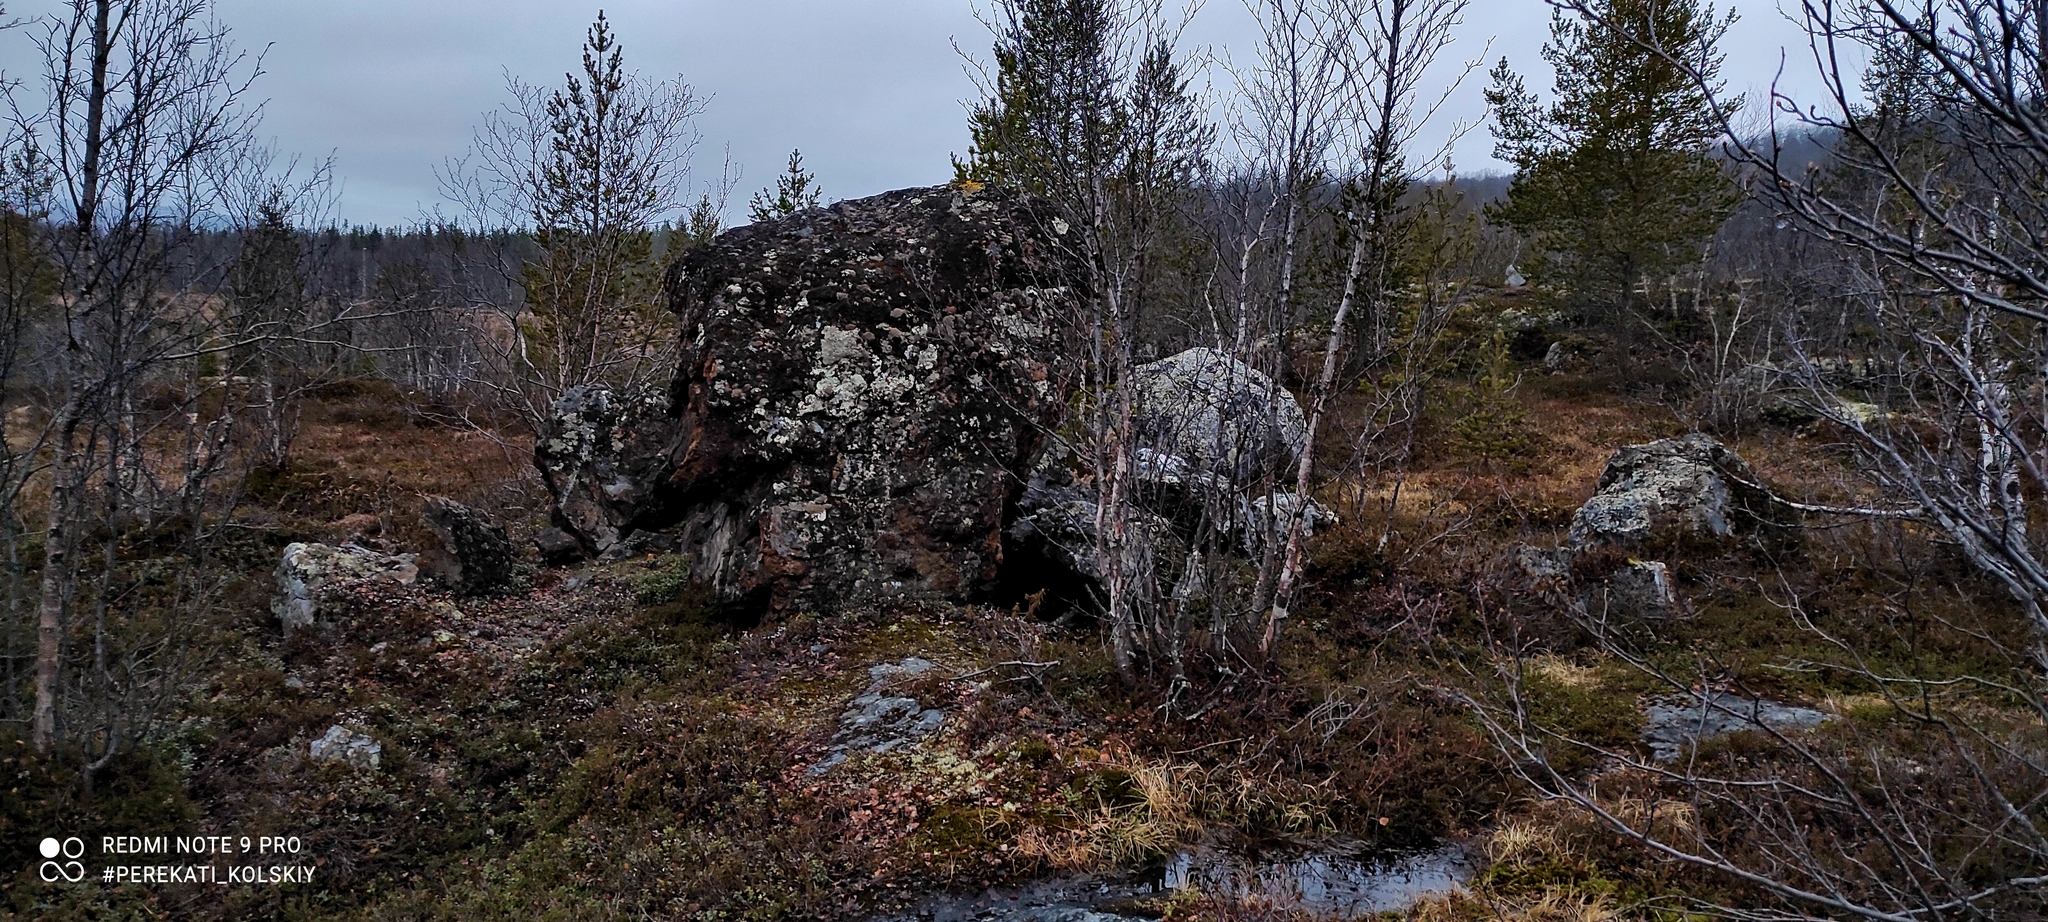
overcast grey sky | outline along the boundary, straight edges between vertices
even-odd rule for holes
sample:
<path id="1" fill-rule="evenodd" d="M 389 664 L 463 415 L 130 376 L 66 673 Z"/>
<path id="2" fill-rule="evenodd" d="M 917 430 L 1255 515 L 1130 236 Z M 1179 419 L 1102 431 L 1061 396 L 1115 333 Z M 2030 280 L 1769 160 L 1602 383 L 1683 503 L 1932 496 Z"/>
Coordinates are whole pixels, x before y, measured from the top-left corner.
<path id="1" fill-rule="evenodd" d="M 505 74 L 552 86 L 576 65 L 584 30 L 602 7 L 622 38 L 627 66 L 657 78 L 679 74 L 710 102 L 701 120 L 696 179 L 716 179 L 727 148 L 744 173 L 728 215 L 741 217 L 747 194 L 771 182 L 792 148 L 801 148 L 829 198 L 849 198 L 950 179 L 949 155 L 967 146 L 963 101 L 975 93 L 954 45 L 984 58 L 990 41 L 969 0 L 670 0 L 666 2 L 550 2 L 546 0 L 217 0 L 218 14 L 243 48 L 268 50 L 257 92 L 269 99 L 263 130 L 286 152 L 333 157 L 341 187 L 336 219 L 385 226 L 411 223 L 439 202 L 433 168 L 465 149 L 482 113 L 506 101 Z M 1541 0 L 1472 0 L 1454 45 L 1437 67 L 1437 86 L 1484 51 L 1487 60 L 1465 82 L 1424 138 L 1430 147 L 1442 143 L 1454 122 L 1478 119 L 1486 68 L 1504 54 L 1542 90 L 1550 84 L 1539 53 L 1550 10 Z M 1725 42 L 1729 88 L 1757 97 L 1778 69 L 1781 48 L 1791 44 L 1789 72 L 1803 77 L 1800 35 L 1768 0 L 1742 0 L 1740 21 Z M 1251 28 L 1241 0 L 1209 0 L 1184 36 L 1186 43 L 1248 60 Z M 0 36 L 0 69 L 13 77 L 33 77 L 36 60 L 23 29 Z M 1468 133 L 1453 153 L 1461 173 L 1498 169 L 1484 125 Z M 10 14 L 33 16 L 58 7 L 54 0 L 5 0 Z M 1227 89 L 1228 77 L 1219 70 L 1212 77 L 1218 90 Z"/>

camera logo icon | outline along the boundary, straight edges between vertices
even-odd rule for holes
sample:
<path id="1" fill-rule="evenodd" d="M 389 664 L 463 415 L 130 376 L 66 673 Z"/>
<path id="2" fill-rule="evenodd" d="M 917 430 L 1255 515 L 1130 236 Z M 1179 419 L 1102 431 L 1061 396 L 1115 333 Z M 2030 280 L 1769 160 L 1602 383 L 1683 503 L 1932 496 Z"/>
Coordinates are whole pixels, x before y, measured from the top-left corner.
<path id="1" fill-rule="evenodd" d="M 85 877 L 84 865 L 78 860 L 84 853 L 85 845 L 78 837 L 67 837 L 61 841 L 54 837 L 45 837 L 40 844 L 40 852 L 45 859 L 39 867 L 39 875 L 44 882 L 79 882 Z M 67 860 L 60 862 L 59 857 Z"/>

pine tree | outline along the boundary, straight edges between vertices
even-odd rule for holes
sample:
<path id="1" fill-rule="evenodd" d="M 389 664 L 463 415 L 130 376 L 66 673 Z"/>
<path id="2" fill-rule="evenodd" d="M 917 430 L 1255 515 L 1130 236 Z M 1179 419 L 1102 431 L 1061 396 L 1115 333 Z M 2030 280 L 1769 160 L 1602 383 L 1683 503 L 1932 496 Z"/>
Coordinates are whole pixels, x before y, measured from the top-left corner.
<path id="1" fill-rule="evenodd" d="M 296 425 L 298 392 L 305 382 L 312 357 L 297 342 L 297 336 L 307 321 L 307 283 L 301 266 L 305 251 L 290 221 L 290 209 L 276 196 L 258 206 L 253 224 L 244 231 L 242 250 L 230 276 L 229 299 L 237 318 L 231 333 L 242 342 L 233 355 L 235 374 L 253 379 L 257 398 L 264 464 L 278 469 L 287 466 Z"/>
<path id="2" fill-rule="evenodd" d="M 622 384 L 646 375 L 645 366 L 659 328 L 659 271 L 653 264 L 653 230 L 647 221 L 664 211 L 662 186 L 672 181 L 662 150 L 670 124 L 695 112 L 685 90 L 679 98 L 658 96 L 625 69 L 618 40 L 601 12 L 588 32 L 582 53 L 582 75 L 567 75 L 564 87 L 547 95 L 543 124 L 548 154 L 534 178 L 531 211 L 537 253 L 522 266 L 521 281 L 531 313 L 524 324 L 529 348 L 527 358 L 551 395 L 572 386 L 599 381 Z"/>
<path id="3" fill-rule="evenodd" d="M 994 48 L 997 75 L 989 97 L 970 109 L 971 147 L 966 159 L 954 158 L 956 180 L 1015 186 L 1038 194 L 1064 198 L 1056 187 L 1114 173 L 1123 146 L 1128 110 L 1122 91 L 1116 44 L 1121 24 L 1116 11 L 1107 0 L 1015 0 Z"/>
<path id="4" fill-rule="evenodd" d="M 1178 206 L 1201 169 L 1210 136 L 1169 38 L 1143 4 L 1120 0 L 998 0 L 994 12 L 996 75 L 987 97 L 970 108 L 971 149 L 965 159 L 955 158 L 956 183 L 993 183 L 1039 196 L 1059 214 L 1045 229 L 1078 263 L 1072 282 L 1088 294 L 1078 324 L 1091 389 L 1083 399 L 1094 408 L 1080 449 L 1097 472 L 1097 558 L 1106 561 L 1102 585 L 1114 659 L 1125 678 L 1133 678 L 1136 648 L 1142 637 L 1161 637 L 1153 587 L 1135 564 L 1131 463 L 1135 446 L 1130 382 L 1138 330 L 1143 329 Z"/>
<path id="5" fill-rule="evenodd" d="M 1583 307 L 1618 312 L 1607 319 L 1627 328 L 1640 286 L 1702 257 L 1705 246 L 1737 202 L 1733 184 L 1708 152 L 1741 99 L 1719 103 L 1721 54 L 1714 47 L 1734 20 L 1694 0 L 1591 0 L 1584 18 L 1557 11 L 1542 55 L 1557 72 L 1553 104 L 1545 109 L 1503 58 L 1493 72 L 1487 99 L 1496 112 L 1496 155 L 1517 167 L 1507 200 L 1489 209 L 1489 219 L 1525 234 L 1540 257 L 1529 266 L 1538 280 L 1570 288 Z"/>
<path id="6" fill-rule="evenodd" d="M 820 206 L 821 190 L 815 185 L 816 175 L 803 169 L 801 150 L 793 150 L 784 173 L 777 177 L 772 196 L 767 188 L 755 193 L 750 202 L 750 216 L 756 223 L 788 217 L 799 211 Z"/>
<path id="7" fill-rule="evenodd" d="M 701 194 L 697 203 L 691 207 L 682 225 L 677 232 L 681 235 L 683 249 L 711 242 L 723 227 L 718 207 L 709 194 Z"/>
<path id="8" fill-rule="evenodd" d="M 1871 132 L 1890 141 L 1921 136 L 1932 130 L 1942 108 L 1957 103 L 1958 92 L 1948 74 L 1941 69 L 1922 41 L 1938 34 L 1935 11 L 1931 6 L 1908 29 L 1882 21 L 1872 24 L 1871 61 L 1860 83 L 1869 108 L 1856 114 L 1867 117 Z"/>

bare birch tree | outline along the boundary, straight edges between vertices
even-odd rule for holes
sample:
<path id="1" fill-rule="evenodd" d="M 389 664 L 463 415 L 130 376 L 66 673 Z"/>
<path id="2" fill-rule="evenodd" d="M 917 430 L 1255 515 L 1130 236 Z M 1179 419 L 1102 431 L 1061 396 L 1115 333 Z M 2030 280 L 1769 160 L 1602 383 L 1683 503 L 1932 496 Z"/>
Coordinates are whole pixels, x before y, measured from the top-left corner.
<path id="1" fill-rule="evenodd" d="M 1178 30 L 1157 0 L 999 0 L 986 20 L 996 35 L 997 73 L 984 101 L 970 113 L 976 146 L 958 168 L 962 179 L 1010 184 L 1047 198 L 1059 212 L 1048 236 L 1072 249 L 1084 276 L 1065 281 L 1083 290 L 1088 432 L 1081 447 L 1096 478 L 1095 556 L 1101 562 L 1103 605 L 1117 668 L 1127 679 L 1133 677 L 1139 643 L 1150 633 L 1156 597 L 1151 556 L 1157 535 L 1135 512 L 1134 456 L 1136 448 L 1131 371 L 1153 270 L 1150 262 L 1173 210 L 1202 169 L 1212 133 L 1199 117 L 1175 43 Z"/>
<path id="2" fill-rule="evenodd" d="M 1348 0 L 1334 11 L 1340 24 L 1346 71 L 1337 119 L 1348 147 L 1341 218 L 1350 241 L 1341 278 L 1341 292 L 1333 308 L 1319 372 L 1309 394 L 1307 441 L 1296 460 L 1291 511 L 1284 524 L 1284 540 L 1270 607 L 1262 603 L 1267 620 L 1260 648 L 1268 648 L 1288 615 L 1303 563 L 1303 543 L 1313 505 L 1311 498 L 1318 440 L 1337 380 L 1340 358 L 1352 338 L 1352 315 L 1356 311 L 1368 317 L 1362 351 L 1373 356 L 1383 355 L 1389 342 L 1392 269 L 1398 258 L 1398 235 L 1403 221 L 1402 200 L 1414 178 L 1406 150 L 1443 97 L 1418 107 L 1419 84 L 1461 20 L 1465 0 Z"/>
<path id="3" fill-rule="evenodd" d="M 227 488 L 239 402 L 234 399 L 205 400 L 197 376 L 201 356 L 226 354 L 246 344 L 245 332 L 230 328 L 192 291 L 166 284 L 190 257 L 202 228 L 232 223 L 232 178 L 247 163 L 260 108 L 248 94 L 258 63 L 235 49 L 202 0 L 76 0 L 41 24 L 42 98 L 32 102 L 19 86 L 7 96 L 19 160 L 40 168 L 36 206 L 59 290 L 44 353 L 34 356 L 48 384 L 30 399 L 43 422 L 18 455 L 6 490 L 15 502 L 30 479 L 47 486 L 39 511 L 44 527 L 34 589 L 10 596 L 10 606 L 33 597 L 37 642 L 30 737 L 38 750 L 75 745 L 92 771 L 104 767 L 147 729 L 200 652 L 181 633 L 217 600 L 219 572 L 207 562 L 220 533 L 220 503 Z M 18 575 L 27 562 L 9 560 Z"/>

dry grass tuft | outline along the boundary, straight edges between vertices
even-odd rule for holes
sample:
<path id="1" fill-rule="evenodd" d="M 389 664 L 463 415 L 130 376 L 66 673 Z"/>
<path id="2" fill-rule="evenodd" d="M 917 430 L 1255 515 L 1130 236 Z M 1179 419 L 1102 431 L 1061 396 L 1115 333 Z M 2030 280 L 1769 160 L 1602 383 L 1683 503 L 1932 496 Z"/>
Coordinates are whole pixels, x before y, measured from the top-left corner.
<path id="1" fill-rule="evenodd" d="M 1198 793 L 1207 779 L 1199 767 L 1153 764 L 1128 754 L 1118 753 L 1080 764 L 1080 774 L 1064 791 L 1064 801 L 1050 824 L 1028 826 L 1019 833 L 1014 846 L 1019 857 L 1060 869 L 1085 869 L 1135 864 L 1168 852 L 1198 835 L 1203 826 L 1197 807 Z"/>

